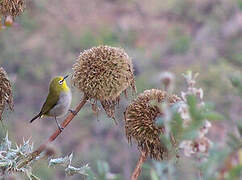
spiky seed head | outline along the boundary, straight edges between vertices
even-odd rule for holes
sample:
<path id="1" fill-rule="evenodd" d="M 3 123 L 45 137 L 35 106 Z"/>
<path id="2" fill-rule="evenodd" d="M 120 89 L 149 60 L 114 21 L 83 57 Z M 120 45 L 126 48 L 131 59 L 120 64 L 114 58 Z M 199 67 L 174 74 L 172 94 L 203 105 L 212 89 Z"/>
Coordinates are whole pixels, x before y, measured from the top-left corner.
<path id="1" fill-rule="evenodd" d="M 1 67 L 0 68 L 0 121 L 2 118 L 1 119 L 2 115 L 2 114 L 4 110 L 6 103 L 8 104 L 10 109 L 13 110 L 13 101 L 12 90 L 10 82 L 7 76 L 7 74 L 5 70 Z"/>
<path id="2" fill-rule="evenodd" d="M 25 5 L 25 0 L 0 0 L 0 16 L 7 17 L 5 16 L 10 16 L 15 17 L 19 15 L 24 11 Z"/>
<path id="3" fill-rule="evenodd" d="M 73 66 L 73 72 L 72 81 L 74 85 L 90 99 L 99 100 L 104 108 L 109 117 L 114 117 L 114 109 L 119 99 L 121 93 L 131 86 L 135 92 L 135 87 L 132 62 L 130 58 L 124 50 L 120 48 L 107 46 L 98 46 L 85 51 L 81 52 L 76 62 Z"/>
<path id="4" fill-rule="evenodd" d="M 134 86 L 133 66 L 131 60 L 124 50 L 120 48 L 105 46 L 101 46 L 97 47 L 94 47 L 81 53 L 73 67 L 74 72 L 73 77 L 73 81 L 75 86 L 81 91 L 85 93 L 88 97 L 103 101 L 104 100 L 114 100 L 126 89 L 130 86 Z"/>
<path id="5" fill-rule="evenodd" d="M 155 89 L 145 91 L 137 97 L 137 99 L 132 102 L 127 108 L 125 114 L 125 129 L 127 138 L 130 143 L 132 138 L 136 140 L 138 144 L 138 147 L 144 151 L 148 152 L 151 158 L 158 160 L 162 160 L 168 157 L 167 147 L 160 141 L 160 135 L 165 133 L 165 127 L 159 127 L 155 125 L 155 121 L 159 116 L 162 112 L 156 103 L 151 103 L 154 101 L 160 103 L 167 100 L 170 105 L 175 103 L 181 100 L 177 95 L 169 95 L 167 92 Z"/>

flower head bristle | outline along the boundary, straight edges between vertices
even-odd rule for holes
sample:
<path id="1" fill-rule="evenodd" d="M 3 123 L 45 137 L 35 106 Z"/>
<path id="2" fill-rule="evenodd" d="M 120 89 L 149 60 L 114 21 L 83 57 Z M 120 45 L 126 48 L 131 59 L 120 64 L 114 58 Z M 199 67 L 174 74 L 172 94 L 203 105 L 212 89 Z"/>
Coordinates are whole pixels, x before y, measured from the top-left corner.
<path id="1" fill-rule="evenodd" d="M 108 116 L 114 118 L 114 114 L 115 106 L 118 103 L 120 95 L 123 92 L 130 86 L 135 92 L 135 87 L 132 61 L 123 49 L 114 47 L 106 46 L 100 46 L 98 47 L 94 47 L 81 53 L 80 54 L 76 62 L 73 66 L 73 72 L 72 81 L 74 85 L 90 99 L 99 100 L 101 103 Z"/>
<path id="2" fill-rule="evenodd" d="M 160 135 L 165 134 L 165 128 L 161 126 L 156 126 L 155 122 L 157 118 L 161 115 L 161 111 L 157 104 L 152 104 L 152 101 L 155 101 L 159 103 L 164 102 L 166 99 L 170 105 L 171 105 L 181 100 L 178 96 L 174 95 L 170 95 L 165 91 L 154 89 L 145 91 L 137 97 L 137 99 L 132 102 L 128 107 L 125 113 L 125 129 L 127 138 L 130 143 L 132 138 L 137 141 L 139 147 L 150 155 L 150 157 L 155 159 L 160 160 L 164 159 L 168 157 L 168 153 L 167 148 L 160 140 Z"/>
<path id="3" fill-rule="evenodd" d="M 9 79 L 8 79 L 6 71 L 1 67 L 0 68 L 0 121 L 2 118 L 2 114 L 4 110 L 6 103 L 7 103 L 10 109 L 13 110 L 13 100 L 12 89 Z"/>

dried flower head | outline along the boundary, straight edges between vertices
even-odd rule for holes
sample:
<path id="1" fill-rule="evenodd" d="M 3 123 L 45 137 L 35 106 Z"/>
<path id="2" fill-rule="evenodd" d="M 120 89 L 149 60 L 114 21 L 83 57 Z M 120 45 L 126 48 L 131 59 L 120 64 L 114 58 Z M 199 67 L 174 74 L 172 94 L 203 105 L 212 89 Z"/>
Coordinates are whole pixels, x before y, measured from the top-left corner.
<path id="1" fill-rule="evenodd" d="M 73 66 L 74 73 L 73 74 L 72 79 L 74 86 L 78 88 L 82 92 L 90 99 L 99 100 L 109 116 L 114 118 L 114 109 L 119 100 L 120 94 L 124 91 L 131 86 L 135 92 L 135 87 L 132 61 L 123 49 L 114 47 L 104 46 L 100 46 L 98 47 L 94 47 L 81 53 L 80 54 L 76 62 Z"/>
<path id="2" fill-rule="evenodd" d="M 0 68 L 0 121 L 2 118 L 1 119 L 2 115 L 2 114 L 4 110 L 6 102 L 8 104 L 10 109 L 13 110 L 13 101 L 12 90 L 10 82 L 7 76 L 7 74 L 5 70 L 1 67 Z"/>
<path id="3" fill-rule="evenodd" d="M 138 145 L 141 149 L 149 154 L 151 158 L 159 160 L 165 159 L 168 155 L 167 149 L 165 145 L 160 141 L 160 135 L 164 133 L 164 127 L 156 126 L 155 120 L 162 114 L 161 110 L 157 104 L 153 104 L 152 101 L 156 101 L 156 102 L 160 103 L 166 100 L 171 105 L 181 100 L 178 96 L 174 95 L 170 95 L 165 91 L 154 89 L 145 91 L 137 97 L 137 99 L 132 102 L 128 107 L 125 113 L 125 129 L 127 138 L 130 143 L 132 138 L 133 138 L 137 141 Z"/>
<path id="4" fill-rule="evenodd" d="M 161 71 L 160 76 L 159 78 L 166 91 L 172 92 L 173 88 L 174 88 L 174 84 L 175 78 L 174 74 L 170 72 L 168 72 L 164 71 L 166 72 L 162 72 Z"/>
<path id="5" fill-rule="evenodd" d="M 25 0 L 1 0 L 0 3 L 0 17 L 3 16 L 3 17 L 10 16 L 15 17 L 19 15 L 24 11 L 25 5 Z"/>

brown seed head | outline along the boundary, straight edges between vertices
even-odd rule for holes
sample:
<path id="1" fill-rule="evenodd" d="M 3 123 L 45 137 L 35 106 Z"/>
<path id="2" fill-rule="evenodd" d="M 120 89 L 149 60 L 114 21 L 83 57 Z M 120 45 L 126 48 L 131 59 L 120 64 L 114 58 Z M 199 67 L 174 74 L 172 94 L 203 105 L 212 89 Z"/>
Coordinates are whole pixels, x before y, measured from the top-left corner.
<path id="1" fill-rule="evenodd" d="M 2 114 L 4 110 L 6 102 L 8 104 L 10 109 L 13 110 L 13 101 L 12 90 L 10 82 L 7 76 L 7 74 L 5 70 L 1 67 L 0 68 L 0 121 L 2 118 L 1 119 L 2 115 Z"/>
<path id="2" fill-rule="evenodd" d="M 73 70 L 74 72 L 72 78 L 73 84 L 90 99 L 99 100 L 103 106 L 105 110 L 110 117 L 114 117 L 114 108 L 118 101 L 121 93 L 131 86 L 135 91 L 135 87 L 132 61 L 123 49 L 114 47 L 104 46 L 100 46 L 98 47 L 94 47 L 81 53 L 80 54 L 76 62 L 73 66 Z"/>
<path id="3" fill-rule="evenodd" d="M 167 149 L 165 145 L 160 141 L 160 135 L 163 134 L 165 130 L 164 127 L 159 127 L 155 125 L 155 121 L 158 116 L 162 113 L 157 105 L 151 103 L 155 101 L 159 103 L 165 101 L 166 98 L 170 105 L 175 103 L 181 100 L 178 96 L 174 95 L 168 95 L 167 92 L 155 89 L 145 91 L 137 97 L 137 99 L 132 102 L 128 107 L 125 113 L 125 129 L 127 138 L 130 143 L 132 138 L 133 138 L 137 141 L 138 145 L 141 149 L 149 154 L 151 158 L 159 160 L 165 159 L 168 155 Z"/>
<path id="4" fill-rule="evenodd" d="M 25 5 L 25 0 L 0 0 L 0 17 L 2 16 L 7 17 L 5 16 L 10 16 L 15 17 L 19 15 L 24 11 Z"/>

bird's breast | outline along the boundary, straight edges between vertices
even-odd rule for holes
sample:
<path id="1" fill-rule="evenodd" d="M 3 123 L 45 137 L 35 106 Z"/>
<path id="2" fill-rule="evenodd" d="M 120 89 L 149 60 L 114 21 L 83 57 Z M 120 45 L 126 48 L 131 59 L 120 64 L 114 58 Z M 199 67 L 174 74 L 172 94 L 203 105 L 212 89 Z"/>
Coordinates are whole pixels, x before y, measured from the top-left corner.
<path id="1" fill-rule="evenodd" d="M 59 100 L 58 100 L 56 105 L 50 110 L 48 114 L 49 116 L 53 116 L 57 117 L 64 116 L 68 111 L 70 107 L 72 96 L 71 91 L 67 91 L 69 92 L 61 92 L 60 95 Z"/>

